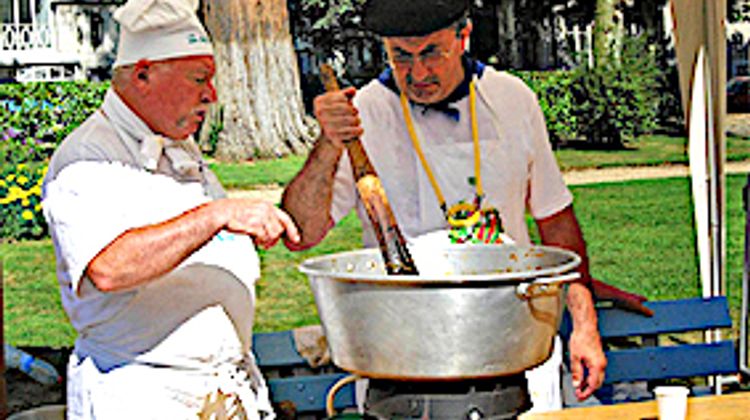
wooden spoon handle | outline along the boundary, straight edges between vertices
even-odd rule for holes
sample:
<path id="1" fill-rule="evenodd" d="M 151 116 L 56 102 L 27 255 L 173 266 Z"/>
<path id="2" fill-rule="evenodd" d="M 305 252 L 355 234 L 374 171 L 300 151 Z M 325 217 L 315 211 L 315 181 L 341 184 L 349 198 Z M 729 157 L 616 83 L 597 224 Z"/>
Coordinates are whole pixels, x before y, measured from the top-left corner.
<path id="1" fill-rule="evenodd" d="M 349 156 L 358 193 L 363 203 L 379 243 L 386 270 L 390 274 L 418 274 L 415 264 L 406 246 L 406 241 L 401 233 L 379 178 L 365 151 L 359 138 L 356 137 L 345 142 L 347 150 Z M 320 79 L 328 92 L 340 90 L 334 71 L 331 66 L 325 63 L 320 65 Z"/>

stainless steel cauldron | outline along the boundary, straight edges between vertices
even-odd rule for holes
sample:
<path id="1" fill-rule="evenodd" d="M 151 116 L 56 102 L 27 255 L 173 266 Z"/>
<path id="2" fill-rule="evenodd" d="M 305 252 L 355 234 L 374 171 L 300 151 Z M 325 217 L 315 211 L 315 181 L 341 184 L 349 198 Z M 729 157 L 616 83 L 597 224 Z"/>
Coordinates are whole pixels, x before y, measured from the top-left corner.
<path id="1" fill-rule="evenodd" d="M 409 276 L 387 276 L 378 249 L 371 249 L 342 253 L 309 259 L 301 264 L 300 270 L 309 277 L 318 310 L 331 350 L 334 363 L 346 370 L 369 377 L 409 380 L 455 380 L 510 375 L 537 365 L 548 359 L 561 316 L 564 298 L 563 284 L 578 278 L 578 273 L 573 271 L 581 262 L 575 253 L 562 249 L 540 246 L 526 247 L 505 244 L 501 245 L 453 245 L 441 248 L 432 257 L 442 271 L 431 275 Z"/>

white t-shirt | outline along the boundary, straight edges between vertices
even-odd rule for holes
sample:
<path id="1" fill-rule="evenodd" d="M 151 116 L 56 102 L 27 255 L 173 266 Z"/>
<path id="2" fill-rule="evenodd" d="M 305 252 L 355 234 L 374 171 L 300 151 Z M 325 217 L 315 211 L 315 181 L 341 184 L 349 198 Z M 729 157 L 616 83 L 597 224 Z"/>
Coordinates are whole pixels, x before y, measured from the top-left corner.
<path id="1" fill-rule="evenodd" d="M 498 208 L 507 234 L 522 246 L 530 242 L 525 216 L 527 209 L 536 219 L 551 216 L 571 204 L 573 197 L 565 185 L 550 146 L 543 115 L 533 92 L 518 78 L 487 67 L 477 82 L 477 113 L 481 154 L 481 178 L 485 194 L 483 205 Z M 359 91 L 353 100 L 360 113 L 364 132 L 361 141 L 381 180 L 398 223 L 407 240 L 435 230 L 448 228 L 433 189 L 409 138 L 399 96 L 375 79 Z M 439 112 L 411 107 L 411 113 L 422 149 L 449 206 L 461 200 L 472 201 L 476 188 L 468 182 L 474 175 L 474 156 L 469 114 L 469 98 L 465 97 L 453 104 L 459 109 L 461 118 L 458 122 Z M 377 242 L 355 188 L 348 156 L 342 156 L 335 178 L 331 217 L 338 222 L 356 205 L 363 224 L 363 239 L 365 246 L 377 246 Z"/>

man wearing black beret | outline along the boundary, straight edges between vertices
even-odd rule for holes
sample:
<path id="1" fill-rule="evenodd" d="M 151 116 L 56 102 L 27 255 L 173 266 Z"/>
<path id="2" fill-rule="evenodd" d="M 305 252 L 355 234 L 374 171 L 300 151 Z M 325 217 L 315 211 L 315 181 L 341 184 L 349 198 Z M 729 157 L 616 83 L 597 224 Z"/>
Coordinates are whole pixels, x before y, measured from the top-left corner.
<path id="1" fill-rule="evenodd" d="M 572 205 L 572 195 L 566 187 L 550 147 L 543 115 L 533 92 L 520 79 L 481 64 L 464 54 L 472 27 L 465 0 L 382 0 L 366 2 L 362 25 L 382 37 L 390 67 L 359 91 L 352 87 L 316 97 L 313 109 L 323 131 L 304 168 L 287 188 L 281 203 L 302 229 L 302 245 L 290 246 L 293 250 L 316 245 L 335 224 L 356 207 L 362 223 L 365 246 L 377 246 L 375 236 L 357 194 L 348 157 L 344 158 L 346 140 L 359 137 L 381 180 L 398 223 L 407 240 L 448 227 L 447 217 L 456 204 L 476 206 L 475 210 L 496 209 L 507 236 L 520 245 L 531 244 L 525 218 L 527 211 L 534 217 L 543 244 L 571 249 L 582 257 L 581 281 L 570 285 L 566 301 L 575 325 L 569 343 L 573 385 L 578 399 L 586 399 L 602 384 L 606 362 L 599 336 L 590 285 L 586 248 Z M 511 389 L 522 389 L 523 395 L 507 408 L 518 413 L 529 408 L 526 380 L 522 374 L 501 379 Z M 372 380 L 368 404 L 402 391 Z"/>

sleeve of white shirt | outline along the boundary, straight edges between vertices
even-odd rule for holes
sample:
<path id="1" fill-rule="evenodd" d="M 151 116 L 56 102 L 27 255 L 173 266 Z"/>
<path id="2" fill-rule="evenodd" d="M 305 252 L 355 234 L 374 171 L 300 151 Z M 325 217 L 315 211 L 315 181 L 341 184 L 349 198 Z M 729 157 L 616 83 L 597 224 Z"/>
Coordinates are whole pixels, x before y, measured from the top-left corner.
<path id="1" fill-rule="evenodd" d="M 334 177 L 333 186 L 332 202 L 331 206 L 330 215 L 333 221 L 337 223 L 347 215 L 355 206 L 357 202 L 357 193 L 350 160 L 347 152 L 345 150 L 340 157 L 338 167 Z"/>
<path id="2" fill-rule="evenodd" d="M 532 132 L 531 136 L 533 151 L 533 157 L 530 169 L 529 192 L 527 204 L 530 212 L 535 219 L 542 219 L 554 215 L 569 206 L 573 200 L 573 196 L 565 184 L 562 174 L 558 166 L 550 144 L 543 114 L 535 95 L 530 92 L 532 99 L 529 109 L 529 126 Z"/>
<path id="3" fill-rule="evenodd" d="M 79 162 L 68 166 L 59 173 L 56 178 L 46 185 L 43 210 L 51 232 L 56 241 L 58 257 L 62 259 L 72 282 L 71 287 L 76 291 L 90 261 L 110 243 L 127 230 L 163 221 L 176 216 L 186 210 L 209 200 L 203 194 L 201 184 L 180 186 L 177 182 L 165 176 L 152 174 L 116 163 L 100 162 Z"/>

